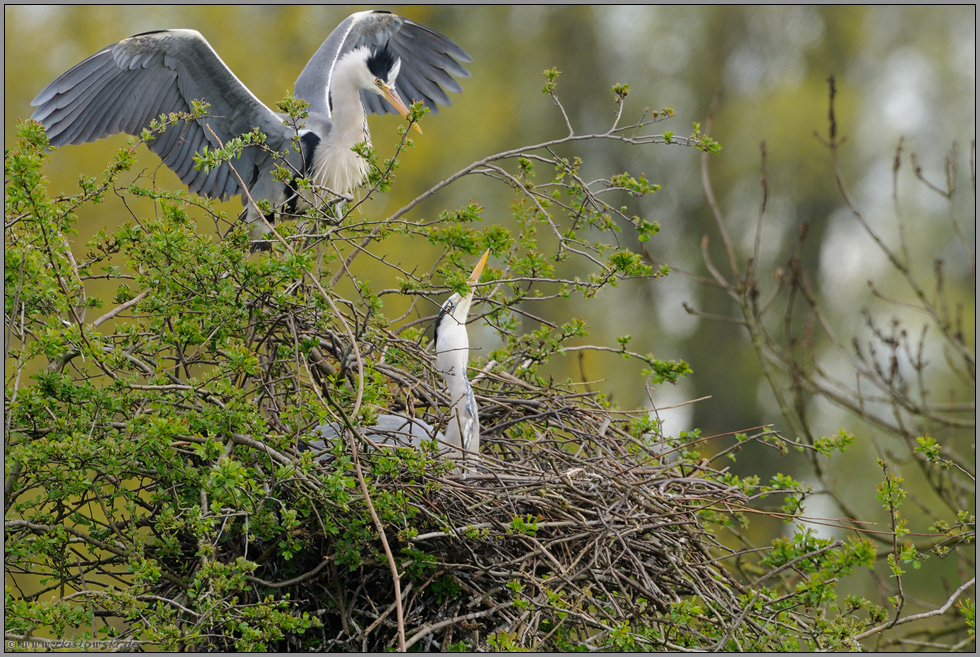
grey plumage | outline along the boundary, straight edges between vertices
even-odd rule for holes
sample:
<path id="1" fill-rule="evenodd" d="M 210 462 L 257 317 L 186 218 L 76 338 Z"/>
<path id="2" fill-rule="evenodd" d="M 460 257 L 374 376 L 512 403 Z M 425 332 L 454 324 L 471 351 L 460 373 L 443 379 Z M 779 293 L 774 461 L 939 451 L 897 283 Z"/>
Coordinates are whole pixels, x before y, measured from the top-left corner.
<path id="1" fill-rule="evenodd" d="M 81 144 L 121 133 L 138 134 L 162 114 L 191 112 L 191 99 L 210 102 L 209 117 L 169 129 L 148 144 L 194 193 L 211 198 L 225 199 L 242 193 L 242 185 L 226 165 L 208 172 L 194 168 L 193 155 L 206 146 L 214 148 L 257 127 L 268 136 L 270 147 L 286 151 L 292 137 L 281 118 L 258 100 L 234 76 L 202 36 L 194 30 L 166 30 L 136 35 L 106 48 L 73 67 L 45 88 L 31 103 L 38 108 L 31 117 L 46 126 L 51 145 Z M 257 148 L 249 148 L 233 163 L 246 183 L 255 169 L 266 170 L 271 166 L 271 155 Z"/>
<path id="2" fill-rule="evenodd" d="M 355 13 L 340 23 L 311 58 L 297 79 L 294 88 L 295 95 L 310 102 L 310 111 L 330 115 L 330 108 L 325 94 L 334 68 L 342 55 L 360 47 L 375 49 L 386 43 L 403 62 L 399 78 L 399 89 L 403 98 L 423 101 L 432 113 L 438 112 L 438 104 L 450 106 L 451 102 L 443 88 L 459 93 L 463 88 L 450 76 L 469 77 L 469 73 L 457 60 L 468 63 L 473 59 L 452 41 L 435 31 L 389 12 L 376 11 Z M 379 114 L 394 113 L 394 109 L 377 95 L 361 90 L 360 97 L 363 105 L 369 113 Z"/>
<path id="3" fill-rule="evenodd" d="M 441 444 L 445 443 L 445 436 L 431 425 L 419 419 L 397 414 L 383 414 L 378 416 L 376 423 L 363 431 L 363 435 L 377 446 L 397 448 L 419 448 L 423 440 L 436 440 Z M 316 451 L 321 451 L 327 448 L 328 444 L 343 436 L 345 432 L 339 423 L 332 422 L 319 425 L 316 430 L 320 437 L 307 442 L 308 447 Z M 446 452 L 445 445 L 440 450 Z"/>
<path id="4" fill-rule="evenodd" d="M 272 178 L 274 158 L 269 149 L 285 154 L 286 165 L 297 176 L 308 176 L 318 185 L 341 194 L 349 193 L 362 182 L 367 171 L 362 161 L 350 153 L 351 146 L 368 139 L 364 114 L 405 111 L 404 101 L 422 100 L 435 113 L 438 104 L 450 104 L 444 89 L 461 91 L 453 76 L 469 76 L 460 63 L 473 59 L 449 39 L 426 27 L 387 12 L 365 11 L 348 16 L 325 40 L 296 80 L 294 95 L 310 103 L 309 114 L 299 131 L 259 100 L 235 76 L 200 33 L 193 30 L 163 30 L 136 35 L 106 47 L 57 78 L 31 102 L 37 108 L 31 117 L 45 125 L 52 145 L 81 144 L 121 133 L 138 135 L 162 114 L 190 112 L 192 99 L 209 103 L 208 117 L 171 127 L 148 144 L 195 194 L 223 200 L 241 195 L 249 223 L 263 227 L 262 216 L 246 197 L 269 201 L 276 209 L 290 204 L 300 211 L 316 199 L 301 197 L 287 184 Z M 194 155 L 206 148 L 214 149 L 256 128 L 266 135 L 268 147 L 247 146 L 240 156 L 209 171 L 194 168 Z M 393 65 L 383 72 L 366 68 L 384 48 Z M 293 139 L 302 136 L 302 152 L 295 152 Z M 349 68 L 341 84 L 338 73 Z"/>

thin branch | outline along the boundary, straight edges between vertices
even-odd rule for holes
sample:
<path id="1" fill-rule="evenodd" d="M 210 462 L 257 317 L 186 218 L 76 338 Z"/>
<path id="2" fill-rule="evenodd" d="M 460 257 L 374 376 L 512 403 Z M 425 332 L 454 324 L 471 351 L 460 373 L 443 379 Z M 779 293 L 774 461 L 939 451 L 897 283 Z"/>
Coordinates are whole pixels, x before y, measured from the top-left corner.
<path id="1" fill-rule="evenodd" d="M 953 593 L 942 606 L 936 609 L 921 613 L 896 619 L 880 625 L 859 634 L 854 637 L 855 641 L 860 641 L 869 637 L 896 626 L 898 626 L 945 614 L 949 610 L 963 592 L 975 585 L 976 579 L 977 578 L 973 577 L 956 589 Z"/>

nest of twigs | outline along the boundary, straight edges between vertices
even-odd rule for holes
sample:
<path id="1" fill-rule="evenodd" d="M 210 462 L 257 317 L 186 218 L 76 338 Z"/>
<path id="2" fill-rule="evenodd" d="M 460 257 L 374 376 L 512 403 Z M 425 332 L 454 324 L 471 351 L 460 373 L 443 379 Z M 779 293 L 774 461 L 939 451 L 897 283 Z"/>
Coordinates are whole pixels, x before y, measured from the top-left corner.
<path id="1" fill-rule="evenodd" d="M 483 425 L 481 459 L 461 472 L 449 459 L 439 460 L 435 443 L 420 450 L 370 448 L 358 429 L 314 460 L 302 450 L 276 449 L 243 438 L 254 459 L 310 466 L 292 481 L 290 491 L 311 501 L 309 519 L 291 534 L 303 547 L 287 562 L 277 558 L 273 542 L 249 582 L 257 599 L 286 590 L 297 614 L 307 612 L 322 624 L 285 639 L 283 648 L 380 651 L 402 647 L 415 650 L 494 649 L 564 650 L 573 648 L 610 649 L 627 635 L 625 647 L 668 649 L 683 645 L 705 645 L 696 628 L 672 618 L 671 608 L 693 595 L 723 624 L 736 624 L 738 586 L 708 551 L 714 539 L 703 527 L 704 511 L 722 511 L 742 494 L 718 482 L 711 470 L 671 464 L 672 453 L 654 434 L 630 435 L 630 414 L 608 410 L 593 395 L 555 386 L 543 387 L 511 375 L 512 365 L 491 363 L 471 371 Z M 389 411 L 409 412 L 438 426 L 445 421 L 445 394 L 431 367 L 431 356 L 415 343 L 399 342 L 389 334 L 401 357 L 397 366 L 362 345 L 362 371 L 381 372 L 398 395 Z M 347 350 L 335 350 L 326 341 L 313 377 L 331 404 L 330 381 L 346 379 L 353 388 L 359 377 Z M 325 355 L 346 355 L 347 371 L 338 372 Z M 302 448 L 316 433 L 307 429 L 298 442 Z M 385 546 L 377 533 L 378 523 L 384 527 Z M 396 590 L 391 560 L 400 574 Z M 282 500 L 287 490 L 269 492 Z"/>

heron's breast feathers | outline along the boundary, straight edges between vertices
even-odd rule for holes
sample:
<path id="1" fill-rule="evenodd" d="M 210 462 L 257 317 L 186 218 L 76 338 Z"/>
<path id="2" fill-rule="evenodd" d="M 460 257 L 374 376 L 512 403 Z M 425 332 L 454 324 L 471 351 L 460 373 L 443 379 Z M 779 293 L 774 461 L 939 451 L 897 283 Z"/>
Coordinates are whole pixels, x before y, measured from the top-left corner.
<path id="1" fill-rule="evenodd" d="M 331 134 L 320 142 L 313 155 L 312 179 L 315 184 L 338 193 L 350 193 L 358 187 L 367 179 L 368 171 L 367 162 L 351 149 L 358 143 L 368 140 L 365 131 L 359 126 L 358 135 L 345 135 Z"/>

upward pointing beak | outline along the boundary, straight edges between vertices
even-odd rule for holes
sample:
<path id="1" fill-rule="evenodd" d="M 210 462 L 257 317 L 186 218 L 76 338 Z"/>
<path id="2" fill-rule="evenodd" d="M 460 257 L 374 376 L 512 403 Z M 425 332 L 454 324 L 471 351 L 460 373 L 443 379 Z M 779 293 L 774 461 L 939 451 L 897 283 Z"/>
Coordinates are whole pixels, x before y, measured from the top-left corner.
<path id="1" fill-rule="evenodd" d="M 489 248 L 483 254 L 470 276 L 468 280 L 468 283 L 471 287 L 478 283 L 489 254 Z"/>
<path id="2" fill-rule="evenodd" d="M 407 117 L 409 111 L 407 107 L 395 91 L 393 87 L 389 87 L 385 85 L 380 85 L 385 97 L 388 101 L 399 113 L 403 118 Z M 411 125 L 422 135 L 422 131 L 417 122 Z"/>
<path id="3" fill-rule="evenodd" d="M 468 280 L 469 290 L 467 294 L 462 298 L 453 315 L 460 324 L 465 324 L 466 320 L 475 291 L 475 286 L 479 281 L 483 269 L 487 261 L 489 254 L 489 248 L 483 254 L 471 274 Z"/>

